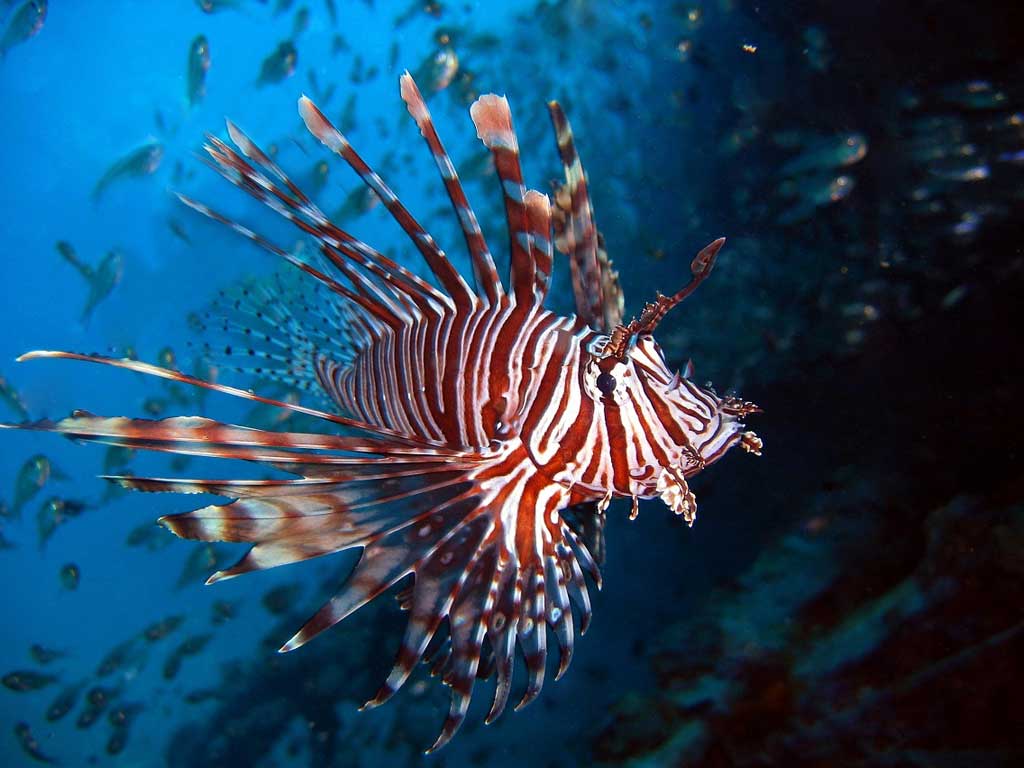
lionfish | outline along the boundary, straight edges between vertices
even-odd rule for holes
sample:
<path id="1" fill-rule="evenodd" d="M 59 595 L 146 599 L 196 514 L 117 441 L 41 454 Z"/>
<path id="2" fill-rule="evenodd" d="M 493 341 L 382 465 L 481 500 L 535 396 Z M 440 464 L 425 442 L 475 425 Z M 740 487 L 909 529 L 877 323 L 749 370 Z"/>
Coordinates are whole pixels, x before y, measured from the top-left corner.
<path id="1" fill-rule="evenodd" d="M 425 260 L 437 284 L 424 279 L 332 223 L 267 154 L 229 120 L 226 131 L 234 147 L 210 134 L 205 148 L 217 172 L 294 224 L 318 245 L 317 262 L 284 250 L 246 227 L 181 194 L 183 204 L 227 225 L 313 278 L 321 304 L 302 311 L 281 297 L 250 295 L 239 311 L 252 325 L 231 324 L 259 373 L 315 390 L 332 405 L 319 410 L 129 359 L 53 351 L 32 351 L 19 359 L 62 358 L 100 363 L 220 392 L 323 420 L 329 434 L 260 430 L 194 416 L 156 420 L 100 417 L 79 410 L 59 421 L 44 420 L 18 425 L 84 441 L 183 455 L 245 460 L 289 474 L 285 479 L 180 479 L 133 476 L 107 477 L 125 487 L 149 492 L 210 493 L 230 500 L 158 520 L 180 538 L 253 544 L 237 564 L 213 574 L 207 583 L 353 548 L 362 551 L 345 585 L 279 651 L 293 651 L 411 575 L 398 597 L 409 618 L 394 667 L 367 707 L 382 705 L 401 687 L 421 659 L 451 688 L 451 707 L 432 751 L 447 743 L 465 718 L 476 678 L 497 677 L 488 724 L 502 714 L 510 694 L 517 647 L 528 677 L 517 709 L 537 698 L 545 678 L 549 627 L 558 645 L 557 679 L 567 671 L 573 651 L 576 613 L 582 635 L 592 620 L 586 573 L 599 589 L 604 513 L 613 497 L 637 499 L 658 497 L 692 525 L 697 508 L 687 480 L 736 445 L 759 455 L 762 442 L 741 423 L 757 406 L 694 384 L 687 372 L 671 372 L 653 333 L 661 320 L 709 275 L 725 239 L 714 240 L 692 260 L 690 282 L 671 297 L 659 294 L 632 322 L 622 323 L 622 293 L 596 227 L 587 184 L 569 123 L 557 101 L 548 104 L 565 178 L 552 197 L 525 187 L 508 100 L 493 94 L 480 96 L 469 110 L 479 138 L 490 151 L 503 194 L 511 255 L 507 288 L 415 82 L 407 72 L 400 79 L 401 96 L 433 156 L 468 248 L 474 277 L 472 286 L 382 179 L 307 97 L 299 99 L 299 113 L 311 134 L 347 162 L 381 201 Z M 577 315 L 567 318 L 545 308 L 555 249 L 568 256 Z"/>

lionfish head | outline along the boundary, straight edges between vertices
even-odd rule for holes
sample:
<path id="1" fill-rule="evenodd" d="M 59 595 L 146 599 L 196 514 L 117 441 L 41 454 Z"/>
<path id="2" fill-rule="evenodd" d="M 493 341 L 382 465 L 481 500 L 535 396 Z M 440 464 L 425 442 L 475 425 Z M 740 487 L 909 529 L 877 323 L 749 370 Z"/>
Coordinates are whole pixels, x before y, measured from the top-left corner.
<path id="1" fill-rule="evenodd" d="M 725 239 L 715 240 L 692 261 L 693 280 L 671 298 L 659 294 L 638 319 L 614 329 L 610 336 L 598 336 L 592 341 L 581 372 L 582 388 L 602 416 L 610 434 L 622 435 L 622 440 L 608 440 L 606 449 L 614 487 L 606 490 L 623 493 L 621 478 L 628 471 L 628 494 L 637 497 L 660 496 L 669 507 L 692 523 L 696 504 L 685 480 L 723 456 L 732 447 L 737 445 L 758 456 L 763 444 L 754 432 L 745 430 L 744 418 L 762 410 L 752 403 L 731 395 L 721 397 L 709 386 L 703 388 L 692 381 L 692 364 L 688 362 L 683 372 L 671 370 L 652 332 L 668 311 L 687 297 L 708 274 Z"/>

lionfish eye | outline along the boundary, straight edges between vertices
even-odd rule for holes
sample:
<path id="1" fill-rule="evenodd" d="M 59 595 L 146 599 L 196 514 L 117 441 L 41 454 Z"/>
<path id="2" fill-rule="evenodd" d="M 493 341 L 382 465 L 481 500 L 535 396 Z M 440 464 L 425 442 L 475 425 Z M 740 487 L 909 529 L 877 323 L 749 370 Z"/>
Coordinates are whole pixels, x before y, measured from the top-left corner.
<path id="1" fill-rule="evenodd" d="M 610 396 L 614 391 L 617 385 L 617 381 L 613 375 L 607 372 L 603 372 L 596 378 L 596 387 L 605 395 Z"/>

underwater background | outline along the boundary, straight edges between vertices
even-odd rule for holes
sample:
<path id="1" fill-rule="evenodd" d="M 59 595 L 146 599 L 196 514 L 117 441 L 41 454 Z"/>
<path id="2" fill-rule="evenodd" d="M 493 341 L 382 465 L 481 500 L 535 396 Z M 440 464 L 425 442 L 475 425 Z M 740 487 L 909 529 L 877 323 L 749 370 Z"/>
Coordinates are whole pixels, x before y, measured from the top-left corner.
<path id="1" fill-rule="evenodd" d="M 204 587 L 208 575 L 241 556 L 244 546 L 184 542 L 153 523 L 158 516 L 201 506 L 190 497 L 120 491 L 98 474 L 180 475 L 186 468 L 165 457 L 75 444 L 49 434 L 0 431 L 0 576 L 3 586 L 0 710 L 0 765 L 162 766 L 565 765 L 1011 766 L 1024 762 L 1024 474 L 1020 447 L 1024 256 L 1024 62 L 1019 51 L 1024 10 L 1007 3 L 708 0 L 704 2 L 420 2 L 373 0 L 178 0 L 171 2 L 0 0 L 0 240 L 4 253 L 0 291 L 0 420 L 11 423 L 66 416 L 72 409 L 146 418 L 200 414 L 266 428 L 286 428 L 281 413 L 99 365 L 14 359 L 33 348 L 125 355 L 202 375 L 205 315 L 220 290 L 282 272 L 278 260 L 179 203 L 180 191 L 294 245 L 294 233 L 201 164 L 204 134 L 224 135 L 227 116 L 263 146 L 340 224 L 410 268 L 419 268 L 402 233 L 351 172 L 305 131 L 295 105 L 307 93 L 398 192 L 465 274 L 469 263 L 433 163 L 397 92 L 402 71 L 415 74 L 490 242 L 505 242 L 500 187 L 467 113 L 479 93 L 508 94 L 529 184 L 542 189 L 562 174 L 545 104 L 556 97 L 570 116 L 608 252 L 621 276 L 628 316 L 684 282 L 692 255 L 717 236 L 728 237 L 713 278 L 659 329 L 659 340 L 674 367 L 693 359 L 697 380 L 757 401 L 763 457 L 731 456 L 693 481 L 701 515 L 691 529 L 656 502 L 643 502 L 635 522 L 621 500 L 608 509 L 603 591 L 593 592 L 594 620 L 568 673 L 525 710 L 485 727 L 481 694 L 456 739 L 437 754 L 423 757 L 447 711 L 447 692 L 422 669 L 386 707 L 357 712 L 389 670 L 405 620 L 393 600 L 378 600 L 293 654 L 274 652 L 339 586 L 355 560 L 349 552 Z M 574 311 L 568 272 L 558 259 L 549 304 L 566 315 Z"/>

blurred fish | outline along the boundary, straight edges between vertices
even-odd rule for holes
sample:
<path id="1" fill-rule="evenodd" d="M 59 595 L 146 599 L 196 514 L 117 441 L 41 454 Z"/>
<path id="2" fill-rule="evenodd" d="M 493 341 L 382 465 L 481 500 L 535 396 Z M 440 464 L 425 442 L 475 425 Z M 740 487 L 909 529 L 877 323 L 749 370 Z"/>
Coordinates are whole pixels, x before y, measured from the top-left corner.
<path id="1" fill-rule="evenodd" d="M 177 370 L 177 365 L 176 356 L 173 349 L 169 346 L 165 346 L 158 352 L 157 359 L 157 364 L 162 367 L 169 368 L 173 370 Z"/>
<path id="2" fill-rule="evenodd" d="M 269 589 L 263 596 L 261 601 L 266 610 L 275 616 L 284 615 L 292 609 L 302 591 L 302 586 L 298 583 L 289 583 Z"/>
<path id="3" fill-rule="evenodd" d="M 68 476 L 56 468 L 46 456 L 41 454 L 36 454 L 28 459 L 22 466 L 17 475 L 14 493 L 14 499 L 11 512 L 12 516 L 20 519 L 23 506 L 37 494 L 46 483 L 52 479 L 59 480 L 67 480 Z"/>
<path id="4" fill-rule="evenodd" d="M 138 641 L 138 637 L 134 636 L 114 646 L 103 658 L 97 668 L 96 673 L 97 677 L 106 677 L 136 661 L 142 656 L 144 650 Z"/>
<path id="5" fill-rule="evenodd" d="M 28 418 L 28 411 L 20 395 L 10 382 L 0 374 L 0 399 L 23 420 Z"/>
<path id="6" fill-rule="evenodd" d="M 89 728 L 100 718 L 113 698 L 118 694 L 118 690 L 105 688 L 101 686 L 95 686 L 86 693 L 86 707 L 80 714 L 76 721 L 76 726 L 80 729 Z"/>
<path id="7" fill-rule="evenodd" d="M 37 526 L 40 551 L 44 548 L 49 539 L 53 536 L 59 526 L 66 522 L 71 518 L 79 516 L 88 506 L 83 502 L 71 499 L 65 499 L 54 496 L 43 502 L 37 513 Z"/>
<path id="8" fill-rule="evenodd" d="M 201 10 L 208 14 L 213 14 L 225 10 L 239 10 L 245 7 L 243 0 L 196 0 L 196 3 Z"/>
<path id="9" fill-rule="evenodd" d="M 330 20 L 331 26 L 337 26 L 338 21 L 337 10 L 335 0 L 325 0 L 326 7 Z"/>
<path id="10" fill-rule="evenodd" d="M 205 580 L 218 566 L 223 564 L 226 559 L 223 552 L 219 550 L 211 544 L 204 544 L 192 550 L 183 568 L 176 585 L 177 590 L 200 579 Z"/>
<path id="11" fill-rule="evenodd" d="M 298 58 L 297 50 L 291 40 L 287 40 L 280 43 L 275 50 L 264 59 L 262 63 L 259 76 L 256 83 L 257 87 L 281 82 L 291 76 L 295 70 Z"/>
<path id="12" fill-rule="evenodd" d="M 396 30 L 404 25 L 421 13 L 431 16 L 437 20 L 441 17 L 443 10 L 443 4 L 434 0 L 412 0 L 411 4 L 398 16 L 394 20 L 393 25 Z"/>
<path id="13" fill-rule="evenodd" d="M 326 184 L 328 180 L 330 168 L 329 164 L 324 160 L 320 160 L 314 165 L 312 173 L 312 180 L 311 187 L 314 193 L 322 190 Z"/>
<path id="14" fill-rule="evenodd" d="M 819 208 L 845 199 L 855 187 L 855 180 L 846 174 L 832 177 L 825 177 L 798 182 L 789 180 L 780 187 L 780 192 L 786 188 L 790 196 L 798 196 L 798 202 L 782 213 L 777 219 L 780 224 L 787 226 L 806 220 Z"/>
<path id="15" fill-rule="evenodd" d="M 186 245 L 191 246 L 192 242 L 190 237 L 181 222 L 173 218 L 168 218 L 168 226 L 173 235 L 186 244 Z"/>
<path id="16" fill-rule="evenodd" d="M 59 572 L 59 578 L 62 586 L 69 591 L 76 591 L 80 582 L 80 571 L 77 565 L 71 563 L 63 565 Z"/>
<path id="17" fill-rule="evenodd" d="M 20 6 L 11 19 L 0 39 L 0 60 L 4 57 L 8 50 L 28 40 L 40 31 L 45 21 L 47 13 L 47 0 L 30 0 Z"/>
<path id="18" fill-rule="evenodd" d="M 196 655 L 202 651 L 213 637 L 212 633 L 204 633 L 206 634 L 195 635 L 188 638 L 177 647 L 176 652 L 182 656 L 191 656 Z"/>
<path id="19" fill-rule="evenodd" d="M 39 673 L 29 670 L 17 670 L 4 675 L 0 682 L 9 690 L 20 693 L 36 691 L 48 686 L 57 681 L 57 677 Z"/>
<path id="20" fill-rule="evenodd" d="M 332 39 L 331 52 L 333 57 L 340 53 L 350 51 L 350 46 L 342 35 L 339 34 L 335 34 Z"/>
<path id="21" fill-rule="evenodd" d="M 134 702 L 122 704 L 110 710 L 107 717 L 108 722 L 116 728 L 123 728 L 128 726 L 138 714 L 144 710 L 144 705 L 140 703 Z"/>
<path id="22" fill-rule="evenodd" d="M 72 265 L 87 282 L 89 287 L 89 291 L 82 314 L 83 323 L 88 320 L 96 306 L 111 294 L 120 282 L 123 275 L 123 257 L 120 251 L 114 250 L 110 251 L 95 268 L 81 260 L 69 242 L 61 240 L 56 243 L 57 251 L 68 263 Z"/>
<path id="23" fill-rule="evenodd" d="M 50 722 L 54 722 L 63 718 L 73 709 L 81 692 L 87 683 L 83 680 L 64 689 L 53 701 L 46 710 L 45 718 Z"/>
<path id="24" fill-rule="evenodd" d="M 146 640 L 151 643 L 155 642 L 165 637 L 172 632 L 183 623 L 185 617 L 181 615 L 173 615 L 165 618 L 150 625 L 143 631 L 143 635 Z"/>
<path id="25" fill-rule="evenodd" d="M 108 755 L 115 756 L 121 754 L 126 746 L 129 733 L 128 727 L 115 727 L 108 739 L 105 749 Z"/>
<path id="26" fill-rule="evenodd" d="M 30 726 L 25 722 L 22 721 L 15 724 L 14 729 L 14 733 L 24 752 L 33 759 L 39 762 L 50 764 L 56 764 L 56 760 L 44 754 L 40 749 L 39 743 L 32 734 Z"/>
<path id="27" fill-rule="evenodd" d="M 340 224 L 351 221 L 370 211 L 380 202 L 380 198 L 368 187 L 363 186 L 355 188 L 348 194 L 343 202 L 333 215 L 331 219 Z"/>
<path id="28" fill-rule="evenodd" d="M 212 623 L 218 625 L 235 618 L 237 614 L 237 603 L 230 602 L 223 600 L 216 600 L 212 606 Z"/>
<path id="29" fill-rule="evenodd" d="M 339 129 L 346 133 L 350 133 L 356 128 L 356 120 L 355 116 L 356 110 L 355 94 L 351 92 L 344 106 L 339 121 Z"/>
<path id="30" fill-rule="evenodd" d="M 175 678 L 179 672 L 182 660 L 187 657 L 195 655 L 201 652 L 213 636 L 212 634 L 203 634 L 190 637 L 177 646 L 168 657 L 163 668 L 163 675 L 165 679 L 170 680 Z"/>
<path id="31" fill-rule="evenodd" d="M 1008 97 L 1005 92 L 994 87 L 992 83 L 985 80 L 973 80 L 965 82 L 953 84 L 940 89 L 940 97 L 948 103 L 970 110 L 982 110 L 997 109 L 1005 107 Z"/>
<path id="32" fill-rule="evenodd" d="M 187 97 L 189 106 L 194 106 L 202 101 L 206 94 L 206 76 L 211 63 L 209 43 L 206 37 L 201 34 L 194 38 L 190 46 L 187 65 Z"/>
<path id="33" fill-rule="evenodd" d="M 30 647 L 30 655 L 36 662 L 42 665 L 48 664 L 67 655 L 66 651 L 51 649 L 36 643 Z"/>
<path id="34" fill-rule="evenodd" d="M 166 399 L 158 397 L 150 397 L 143 401 L 142 408 L 145 413 L 155 418 L 160 417 L 166 411 L 169 404 Z"/>
<path id="35" fill-rule="evenodd" d="M 273 11 L 273 15 L 276 16 L 288 11 L 293 4 L 294 0 L 277 0 Z"/>
<path id="36" fill-rule="evenodd" d="M 292 39 L 296 40 L 308 29 L 310 17 L 310 12 L 308 7 L 304 6 L 298 10 L 293 18 L 292 35 Z"/>
<path id="37" fill-rule="evenodd" d="M 6 538 L 1 527 L 0 530 L 0 551 L 13 549 L 17 547 L 13 542 Z M 0 504 L 0 513 L 5 513 L 5 508 L 3 504 Z"/>
<path id="38" fill-rule="evenodd" d="M 784 164 L 781 170 L 782 176 L 792 176 L 812 172 L 821 172 L 851 165 L 861 160 L 866 155 L 868 147 L 865 137 L 861 134 L 853 132 L 830 137 L 817 138 L 807 142 L 802 152 Z"/>
<path id="39" fill-rule="evenodd" d="M 164 548 L 174 540 L 162 526 L 149 521 L 141 524 L 132 530 L 125 540 L 126 546 L 143 548 L 153 553 Z"/>
<path id="40" fill-rule="evenodd" d="M 307 71 L 307 78 L 309 82 L 311 92 L 316 95 L 317 103 L 327 104 L 333 97 L 336 90 L 336 84 L 332 82 L 325 89 L 320 87 L 319 79 L 315 70 L 311 68 Z"/>
<path id="41" fill-rule="evenodd" d="M 431 91 L 436 92 L 443 90 L 449 86 L 459 69 L 459 59 L 454 49 L 449 46 L 438 50 L 427 57 L 414 74 L 414 79 L 418 82 L 425 83 Z"/>
<path id="42" fill-rule="evenodd" d="M 94 202 L 98 201 L 107 189 L 113 184 L 122 180 L 142 177 L 153 174 L 159 167 L 164 154 L 164 147 L 160 142 L 152 141 L 139 147 L 110 165 L 97 182 L 92 193 L 92 198 Z"/>
<path id="43" fill-rule="evenodd" d="M 197 704 L 212 700 L 218 700 L 223 697 L 219 689 L 208 688 L 206 689 L 199 689 L 189 692 L 185 697 L 185 701 L 190 704 Z"/>

